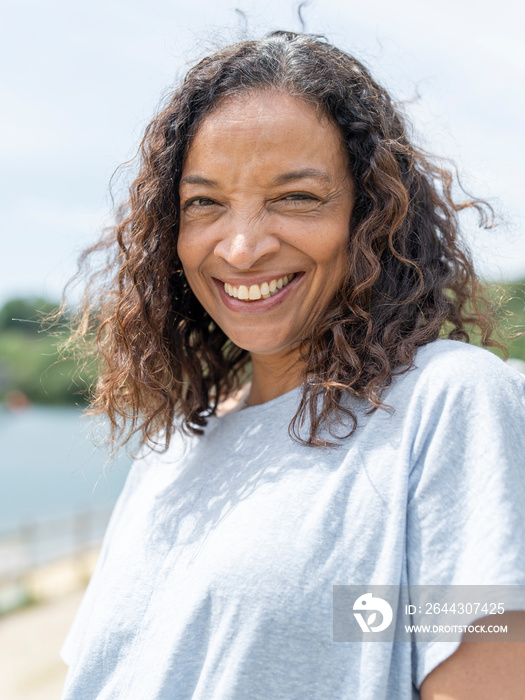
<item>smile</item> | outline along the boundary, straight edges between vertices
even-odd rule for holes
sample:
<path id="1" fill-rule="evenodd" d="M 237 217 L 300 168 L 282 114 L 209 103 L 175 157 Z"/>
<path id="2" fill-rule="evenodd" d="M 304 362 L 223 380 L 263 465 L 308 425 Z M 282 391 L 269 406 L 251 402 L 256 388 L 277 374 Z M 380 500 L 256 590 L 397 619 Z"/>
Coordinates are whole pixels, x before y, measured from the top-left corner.
<path id="1" fill-rule="evenodd" d="M 294 272 L 293 274 L 288 275 L 258 284 L 244 285 L 234 286 L 228 283 L 224 283 L 224 291 L 231 297 L 244 301 L 256 301 L 262 299 L 268 299 L 279 291 L 292 281 L 296 276 Z"/>

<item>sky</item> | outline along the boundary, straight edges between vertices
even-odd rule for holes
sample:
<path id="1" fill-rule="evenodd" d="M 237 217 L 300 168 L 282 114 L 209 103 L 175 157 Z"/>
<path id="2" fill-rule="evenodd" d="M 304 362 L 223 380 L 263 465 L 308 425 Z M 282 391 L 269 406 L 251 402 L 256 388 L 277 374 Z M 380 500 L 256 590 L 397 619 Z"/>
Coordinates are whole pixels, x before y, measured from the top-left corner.
<path id="1" fill-rule="evenodd" d="M 168 91 L 196 60 L 216 47 L 242 38 L 245 27 L 237 8 L 246 16 L 250 38 L 274 29 L 300 30 L 296 2 L 276 1 L 214 0 L 92 0 L 87 4 L 48 0 L 1 0 L 0 56 L 2 68 L 0 121 L 0 231 L 3 249 L 0 258 L 0 304 L 12 297 L 36 295 L 58 300 L 65 283 L 74 272 L 80 251 L 95 240 L 103 224 L 111 222 L 112 205 L 108 187 L 114 169 L 134 155 L 144 129 Z M 488 232 L 479 232 L 471 220 L 465 221 L 465 235 L 482 278 L 506 281 L 525 277 L 525 144 L 523 136 L 525 45 L 522 39 L 525 5 L 508 1 L 443 0 L 431 3 L 420 0 L 368 0 L 364 2 L 317 0 L 302 10 L 308 32 L 323 34 L 333 43 L 361 59 L 397 100 L 404 102 L 413 123 L 416 141 L 435 154 L 454 159 L 466 188 L 494 204 L 504 224 Z"/>

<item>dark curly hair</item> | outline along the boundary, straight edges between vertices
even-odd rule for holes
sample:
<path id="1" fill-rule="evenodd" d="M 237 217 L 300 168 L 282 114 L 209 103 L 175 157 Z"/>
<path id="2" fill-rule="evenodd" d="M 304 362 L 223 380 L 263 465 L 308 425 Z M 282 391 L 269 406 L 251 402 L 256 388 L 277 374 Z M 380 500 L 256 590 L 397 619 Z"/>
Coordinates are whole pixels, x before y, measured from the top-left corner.
<path id="1" fill-rule="evenodd" d="M 89 273 L 89 282 L 72 341 L 88 340 L 101 357 L 99 377 L 92 399 L 92 411 L 109 415 L 113 438 L 124 442 L 139 431 L 144 442 L 162 434 L 166 448 L 176 427 L 198 434 L 221 402 L 250 379 L 249 353 L 233 344 L 198 302 L 186 280 L 177 253 L 179 218 L 179 184 L 184 158 L 201 121 L 225 99 L 252 90 L 271 89 L 293 95 L 313 104 L 338 127 L 347 151 L 355 191 L 346 280 L 301 345 L 304 361 L 302 402 L 289 427 L 294 438 L 308 445 L 332 445 L 320 436 L 322 426 L 337 440 L 336 427 L 345 416 L 355 430 L 356 417 L 343 399 L 346 391 L 367 401 L 371 411 L 385 406 L 380 397 L 394 375 L 410 369 L 416 349 L 442 336 L 467 341 L 474 327 L 484 345 L 502 345 L 493 339 L 494 315 L 473 269 L 469 253 L 458 241 L 458 211 L 473 207 L 480 216 L 480 226 L 491 226 L 492 208 L 484 202 L 471 198 L 458 204 L 453 197 L 455 177 L 410 142 L 406 122 L 388 94 L 359 61 L 316 36 L 286 32 L 274 32 L 260 40 L 243 41 L 217 51 L 194 66 L 147 127 L 138 153 L 138 169 L 126 203 L 119 208 L 116 223 L 81 258 L 81 271 L 96 252 L 107 254 L 102 270 Z M 300 429 L 309 423 L 310 435 L 301 438 Z"/>

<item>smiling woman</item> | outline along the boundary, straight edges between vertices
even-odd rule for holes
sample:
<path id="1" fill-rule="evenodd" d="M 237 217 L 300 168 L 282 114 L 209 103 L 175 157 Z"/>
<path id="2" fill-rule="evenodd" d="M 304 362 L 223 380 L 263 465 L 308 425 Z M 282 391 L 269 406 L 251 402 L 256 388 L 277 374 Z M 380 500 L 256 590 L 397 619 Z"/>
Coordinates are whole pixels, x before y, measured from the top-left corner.
<path id="1" fill-rule="evenodd" d="M 142 445 L 114 513 L 93 578 L 61 654 L 70 667 L 63 698 L 332 700 L 519 698 L 524 683 L 524 643 L 479 642 L 457 635 L 421 637 L 406 630 L 406 613 L 421 587 L 441 586 L 440 610 L 453 610 L 448 597 L 469 586 L 506 586 L 502 614 L 513 639 L 525 642 L 525 380 L 488 351 L 470 344 L 470 333 L 476 329 L 484 345 L 495 345 L 491 311 L 459 236 L 459 212 L 474 208 L 487 225 L 490 209 L 480 200 L 456 202 L 452 196 L 453 178 L 410 142 L 405 124 L 386 91 L 374 81 L 362 64 L 316 36 L 276 32 L 259 41 L 240 42 L 207 57 L 191 70 L 148 127 L 140 150 L 139 171 L 115 225 L 84 257 L 105 250 L 109 264 L 91 276 L 75 336 L 77 340 L 92 338 L 94 330 L 101 371 L 91 409 L 108 415 L 121 443 L 135 432 L 141 432 Z M 461 623 L 477 622 L 494 601 L 472 601 Z M 347 610 L 336 606 L 336 589 L 351 586 L 354 593 Z M 366 619 L 352 609 L 378 599 L 374 586 L 383 586 L 377 606 Z"/>
<path id="2" fill-rule="evenodd" d="M 225 100 L 198 129 L 184 163 L 180 187 L 181 213 L 178 243 L 178 253 L 187 280 L 200 303 L 232 342 L 250 353 L 253 370 L 249 404 L 263 403 L 299 385 L 301 377 L 301 342 L 341 286 L 345 277 L 353 196 L 347 157 L 338 128 L 311 105 L 300 99 L 278 92 L 261 91 L 250 94 L 244 99 Z M 260 373 L 261 356 L 267 369 Z M 267 376 L 277 379 L 279 383 L 268 383 Z"/>

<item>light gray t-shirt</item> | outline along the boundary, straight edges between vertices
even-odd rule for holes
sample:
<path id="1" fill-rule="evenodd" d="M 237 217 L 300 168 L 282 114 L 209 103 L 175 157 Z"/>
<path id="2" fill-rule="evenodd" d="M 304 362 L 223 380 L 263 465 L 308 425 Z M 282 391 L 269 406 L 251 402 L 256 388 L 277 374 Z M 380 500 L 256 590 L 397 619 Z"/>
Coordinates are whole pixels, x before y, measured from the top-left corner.
<path id="1" fill-rule="evenodd" d="M 63 700 L 115 699 L 140 700 L 403 700 L 419 697 L 418 689 L 426 675 L 455 651 L 459 642 L 334 643 L 332 609 L 334 584 L 370 585 L 465 584 L 525 584 L 525 378 L 489 352 L 457 341 L 439 340 L 418 350 L 415 369 L 396 377 L 383 398 L 395 411 L 379 410 L 368 416 L 361 401 L 349 399 L 359 412 L 359 429 L 335 448 L 311 448 L 292 441 L 287 428 L 300 400 L 300 388 L 269 402 L 210 419 L 203 437 L 174 437 L 166 455 L 150 452 L 135 462 L 112 517 L 95 572 L 61 654 L 70 668 Z"/>

